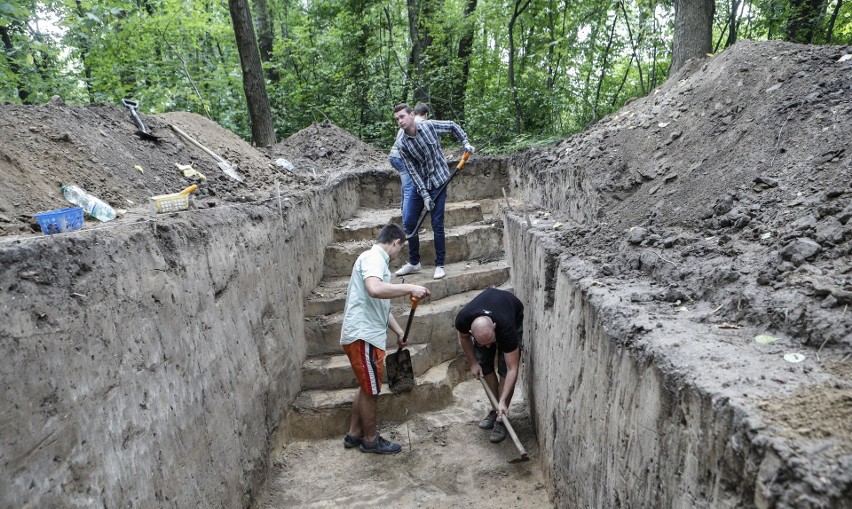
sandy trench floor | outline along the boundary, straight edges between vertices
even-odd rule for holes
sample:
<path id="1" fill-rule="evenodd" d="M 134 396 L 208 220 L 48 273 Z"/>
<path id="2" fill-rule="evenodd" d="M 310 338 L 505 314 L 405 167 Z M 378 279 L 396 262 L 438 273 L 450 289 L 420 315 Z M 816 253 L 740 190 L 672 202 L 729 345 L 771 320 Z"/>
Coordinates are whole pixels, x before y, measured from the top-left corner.
<path id="1" fill-rule="evenodd" d="M 489 442 L 490 431 L 478 429 L 477 423 L 489 409 L 484 391 L 477 380 L 470 379 L 454 387 L 454 404 L 442 410 L 415 415 L 403 422 L 386 422 L 379 417 L 379 431 L 387 438 L 402 444 L 403 451 L 395 455 L 362 454 L 357 448 L 347 450 L 342 446 L 343 428 L 339 436 L 333 439 L 292 442 L 274 460 L 274 468 L 253 507 L 260 509 L 292 507 L 402 507 L 435 508 L 471 506 L 542 508 L 554 507 L 548 498 L 537 446 L 522 388 L 518 385 L 511 407 L 510 421 L 531 458 L 529 462 L 508 463 L 520 454 L 509 436 L 499 445 Z"/>

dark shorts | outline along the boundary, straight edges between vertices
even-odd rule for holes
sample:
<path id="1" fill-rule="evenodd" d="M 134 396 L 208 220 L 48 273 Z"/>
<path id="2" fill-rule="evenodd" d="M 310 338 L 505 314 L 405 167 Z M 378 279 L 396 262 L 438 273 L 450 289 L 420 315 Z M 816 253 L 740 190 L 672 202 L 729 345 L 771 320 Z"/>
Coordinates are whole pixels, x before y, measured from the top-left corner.
<path id="1" fill-rule="evenodd" d="M 495 343 L 488 347 L 482 347 L 472 339 L 475 357 L 482 370 L 483 375 L 488 375 L 494 373 L 495 369 L 495 356 L 497 363 L 497 373 L 502 378 L 506 376 L 507 372 L 507 367 L 505 361 L 504 354 L 500 352 Z M 523 335 L 522 326 L 518 326 L 517 331 L 519 342 L 518 349 L 523 352 Z"/>

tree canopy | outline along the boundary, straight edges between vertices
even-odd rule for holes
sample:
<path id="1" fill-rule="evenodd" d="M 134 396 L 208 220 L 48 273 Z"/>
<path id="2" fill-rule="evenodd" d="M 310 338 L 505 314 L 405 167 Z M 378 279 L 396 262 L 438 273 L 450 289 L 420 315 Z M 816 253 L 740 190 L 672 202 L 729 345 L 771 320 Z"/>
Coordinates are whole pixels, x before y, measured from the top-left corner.
<path id="1" fill-rule="evenodd" d="M 392 122 L 392 107 L 399 102 L 430 102 L 434 118 L 461 121 L 476 145 L 506 149 L 546 141 L 572 133 L 620 107 L 629 98 L 649 93 L 669 76 L 675 33 L 675 1 L 573 0 L 302 0 L 253 0 L 250 4 L 257 43 L 276 134 L 282 138 L 316 121 L 328 120 L 379 146 L 389 146 L 396 130 Z M 40 105 L 56 94 L 71 104 L 102 102 L 120 104 L 121 98 L 134 98 L 146 113 L 180 110 L 206 115 L 246 138 L 252 135 L 238 48 L 228 2 L 203 0 L 0 0 L 0 76 L 0 101 Z M 741 39 L 777 39 L 810 44 L 852 44 L 852 2 L 840 0 L 716 0 L 713 15 L 711 50 L 717 52 Z"/>

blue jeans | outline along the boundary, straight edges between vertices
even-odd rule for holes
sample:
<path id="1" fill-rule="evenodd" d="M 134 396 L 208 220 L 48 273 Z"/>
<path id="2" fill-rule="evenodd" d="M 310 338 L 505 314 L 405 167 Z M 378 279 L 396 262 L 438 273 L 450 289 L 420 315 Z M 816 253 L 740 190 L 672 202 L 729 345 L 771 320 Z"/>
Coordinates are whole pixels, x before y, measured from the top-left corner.
<path id="1" fill-rule="evenodd" d="M 401 206 L 403 214 L 404 214 L 406 198 L 411 190 L 414 188 L 414 184 L 401 158 L 391 157 L 389 160 L 391 165 L 399 172 L 401 181 Z"/>
<path id="2" fill-rule="evenodd" d="M 434 236 L 434 244 L 436 256 L 435 267 L 444 267 L 446 250 L 444 224 L 444 214 L 447 191 L 445 188 L 438 197 L 438 189 L 429 191 L 434 204 L 431 214 L 431 223 Z M 404 202 L 403 213 L 403 227 L 406 233 L 413 231 L 424 208 L 424 201 L 413 185 L 412 186 Z M 409 263 L 413 265 L 420 263 L 419 240 L 418 231 L 408 240 L 409 248 Z"/>

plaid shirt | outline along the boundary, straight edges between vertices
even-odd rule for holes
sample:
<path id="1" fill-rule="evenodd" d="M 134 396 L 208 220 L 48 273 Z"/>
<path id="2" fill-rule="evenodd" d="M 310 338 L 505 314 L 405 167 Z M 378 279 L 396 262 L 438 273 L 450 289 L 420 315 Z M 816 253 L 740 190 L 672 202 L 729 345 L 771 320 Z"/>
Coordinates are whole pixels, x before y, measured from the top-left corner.
<path id="1" fill-rule="evenodd" d="M 437 189 L 450 179 L 450 172 L 440 144 L 439 134 L 452 133 L 457 140 L 465 146 L 468 142 L 466 134 L 459 125 L 451 121 L 425 120 L 416 123 L 416 132 L 414 136 L 403 134 L 396 144 L 402 159 L 421 196 L 429 190 Z"/>

